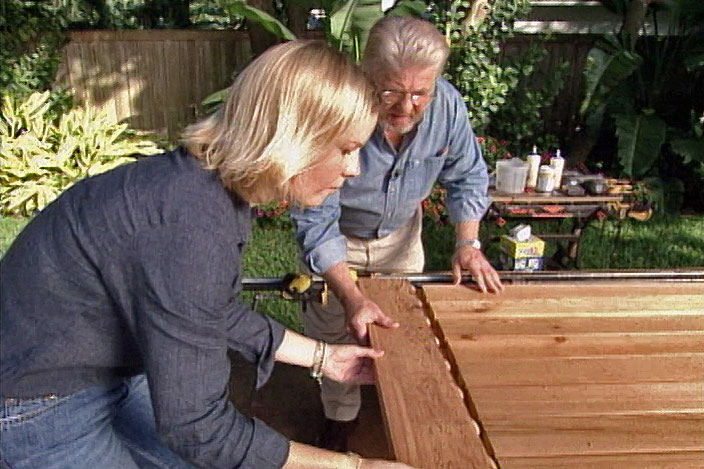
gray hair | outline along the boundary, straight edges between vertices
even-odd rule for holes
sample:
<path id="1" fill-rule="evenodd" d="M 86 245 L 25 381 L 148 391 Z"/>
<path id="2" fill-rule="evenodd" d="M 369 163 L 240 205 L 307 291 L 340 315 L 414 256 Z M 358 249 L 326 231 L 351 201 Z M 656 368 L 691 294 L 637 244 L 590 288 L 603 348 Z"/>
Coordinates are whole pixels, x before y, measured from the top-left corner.
<path id="1" fill-rule="evenodd" d="M 371 28 L 361 65 L 367 76 L 373 79 L 380 75 L 397 73 L 411 67 L 420 67 L 424 68 L 437 67 L 438 75 L 442 70 L 449 54 L 449 48 L 443 35 L 430 22 L 409 17 L 395 16 L 389 16 L 381 19 Z"/>

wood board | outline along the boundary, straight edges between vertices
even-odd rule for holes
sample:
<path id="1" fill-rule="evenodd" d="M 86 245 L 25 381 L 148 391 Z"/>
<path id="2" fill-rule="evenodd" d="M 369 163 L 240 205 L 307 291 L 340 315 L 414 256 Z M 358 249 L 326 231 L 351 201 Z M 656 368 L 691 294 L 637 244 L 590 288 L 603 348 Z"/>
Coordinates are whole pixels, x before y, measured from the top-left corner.
<path id="1" fill-rule="evenodd" d="M 410 284 L 402 280 L 386 280 L 360 279 L 360 286 L 363 292 L 377 303 L 384 311 L 402 325 L 396 329 L 383 329 L 372 325 L 370 331 L 370 338 L 373 346 L 385 351 L 385 357 L 376 361 L 380 400 L 392 448 L 398 460 L 419 468 L 486 469 L 494 467 L 493 463 L 480 439 L 479 428 L 465 405 L 463 393 L 454 381 L 424 312 L 417 298 L 410 290 Z"/>
<path id="2" fill-rule="evenodd" d="M 446 285 L 425 286 L 421 294 L 429 321 L 423 324 L 424 317 L 415 317 L 424 310 L 402 311 L 413 299 L 400 301 L 395 292 L 403 285 L 365 279 L 364 289 L 376 303 L 413 331 L 412 336 L 426 335 L 422 353 L 432 353 L 432 347 L 449 363 L 425 361 L 422 366 L 409 367 L 417 352 L 417 339 L 401 337 L 391 341 L 386 331 L 372 330 L 372 339 L 400 362 L 379 370 L 381 399 L 389 386 L 414 387 L 407 373 L 414 373 L 413 381 L 422 381 L 432 365 L 443 372 L 421 387 L 422 393 L 394 394 L 394 403 L 384 404 L 391 441 L 407 439 L 411 426 L 399 400 L 410 398 L 415 406 L 433 414 L 438 401 L 424 397 L 440 392 L 431 387 L 444 380 L 464 391 L 464 405 L 478 422 L 485 450 L 501 468 L 700 468 L 704 467 L 704 287 L 701 283 L 624 281 L 521 285 L 508 286 L 502 295 L 486 295 L 469 288 Z M 417 464 L 421 467 L 441 467 Z"/>

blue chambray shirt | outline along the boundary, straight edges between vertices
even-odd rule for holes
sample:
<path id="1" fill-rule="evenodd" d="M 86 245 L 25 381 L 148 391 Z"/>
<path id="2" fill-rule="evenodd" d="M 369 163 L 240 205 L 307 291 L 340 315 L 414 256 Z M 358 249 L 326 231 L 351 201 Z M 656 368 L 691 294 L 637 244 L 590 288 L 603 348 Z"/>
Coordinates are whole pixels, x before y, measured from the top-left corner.
<path id="1" fill-rule="evenodd" d="M 487 169 L 473 131 L 468 121 L 466 108 L 460 93 L 446 80 L 439 78 L 436 83 L 435 97 L 427 107 L 423 118 L 413 133 L 405 136 L 398 153 L 384 138 L 378 127 L 360 151 L 360 176 L 346 180 L 340 191 L 331 195 L 318 207 L 292 209 L 291 214 L 297 230 L 296 236 L 302 251 L 303 261 L 314 273 L 322 274 L 334 265 L 347 259 L 345 236 L 366 239 L 382 238 L 405 224 L 414 214 L 422 200 L 429 195 L 436 180 L 447 189 L 446 207 L 451 221 L 455 223 L 481 219 L 489 205 Z"/>

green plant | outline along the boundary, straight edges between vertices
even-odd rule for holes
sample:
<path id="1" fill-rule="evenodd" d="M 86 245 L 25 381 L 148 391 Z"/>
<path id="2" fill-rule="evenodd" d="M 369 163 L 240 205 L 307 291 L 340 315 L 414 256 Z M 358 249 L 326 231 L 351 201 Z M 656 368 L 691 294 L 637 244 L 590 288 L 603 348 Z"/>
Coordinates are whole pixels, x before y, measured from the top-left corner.
<path id="1" fill-rule="evenodd" d="M 692 123 L 704 110 L 704 96 L 701 85 L 704 75 L 704 3 L 697 0 L 673 0 L 666 2 L 645 2 L 640 10 L 628 7 L 641 0 L 609 0 L 602 3 L 623 15 L 623 28 L 618 34 L 605 36 L 589 54 L 584 72 L 585 90 L 580 112 L 585 129 L 583 135 L 584 147 L 591 148 L 604 139 L 616 139 L 617 145 L 613 165 L 616 172 L 635 179 L 647 177 L 671 180 L 676 168 L 694 161 L 704 161 L 704 139 L 701 132 L 701 124 Z M 660 16 L 665 12 L 669 14 L 668 30 L 663 33 L 659 30 Z M 651 18 L 654 30 L 642 28 L 645 17 Z M 638 10 L 645 16 L 634 15 Z"/>
<path id="2" fill-rule="evenodd" d="M 541 71 L 538 66 L 548 55 L 548 51 L 540 43 L 532 42 L 520 55 L 504 60 L 505 66 L 518 71 L 518 82 L 506 97 L 505 103 L 492 115 L 486 129 L 487 134 L 501 136 L 510 142 L 510 150 L 517 155 L 527 154 L 535 144 L 540 148 L 555 148 L 560 146 L 558 138 L 545 130 L 545 120 L 542 115 L 543 110 L 550 107 L 565 84 L 568 68 L 567 61 L 559 61 L 547 71 Z"/>
<path id="3" fill-rule="evenodd" d="M 48 112 L 54 114 L 59 114 L 71 107 L 72 97 L 62 88 L 53 86 L 53 81 L 61 59 L 61 48 L 66 40 L 63 31 L 68 23 L 64 9 L 50 2 L 23 0 L 3 0 L 0 4 L 0 94 L 10 94 L 20 100 L 34 91 L 51 90 L 50 100 L 52 105 Z"/>
<path id="4" fill-rule="evenodd" d="M 126 124 L 116 123 L 103 112 L 79 108 L 70 111 L 57 120 L 47 113 L 51 105 L 48 92 L 34 92 L 25 101 L 18 102 L 8 95 L 2 96 L 2 120 L 0 124 L 0 184 L 0 211 L 4 214 L 17 214 L 28 215 L 43 208 L 67 188 L 81 178 L 98 174 L 135 159 L 134 154 L 148 155 L 160 152 L 159 148 L 151 141 L 138 137 L 128 129 Z"/>
<path id="5" fill-rule="evenodd" d="M 519 82 L 519 70 L 500 64 L 501 44 L 513 35 L 513 19 L 527 14 L 529 10 L 529 0 L 497 0 L 490 5 L 485 17 L 473 19 L 469 1 L 463 0 L 448 0 L 432 4 L 432 18 L 440 30 L 444 31 L 451 48 L 445 75 L 462 94 L 467 105 L 469 117 L 473 127 L 481 133 L 490 122 L 493 114 L 499 111 Z"/>

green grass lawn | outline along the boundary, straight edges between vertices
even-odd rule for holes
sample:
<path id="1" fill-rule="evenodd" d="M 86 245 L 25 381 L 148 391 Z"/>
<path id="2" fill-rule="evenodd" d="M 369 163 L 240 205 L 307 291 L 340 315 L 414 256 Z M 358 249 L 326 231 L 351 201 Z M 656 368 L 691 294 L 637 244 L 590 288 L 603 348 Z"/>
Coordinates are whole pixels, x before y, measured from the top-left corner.
<path id="1" fill-rule="evenodd" d="M 580 255 L 580 268 L 585 269 L 654 269 L 704 267 L 704 215 L 673 217 L 656 217 L 645 223 L 629 220 L 621 222 L 610 220 L 600 223 L 592 223 L 585 231 L 582 239 Z M 255 225 L 243 263 L 243 272 L 245 277 L 277 277 L 289 272 L 298 272 L 297 250 L 291 229 L 279 228 L 265 228 Z M 426 271 L 445 271 L 449 269 L 449 257 L 452 252 L 454 240 L 453 227 L 425 221 L 423 238 L 426 249 Z M 289 327 L 300 330 L 299 307 L 297 303 L 274 298 L 263 298 L 257 302 L 257 309 L 273 316 Z M 14 238 L 26 223 L 26 219 L 1 217 L 0 222 L 0 254 L 5 252 Z M 505 233 L 509 227 L 498 228 L 488 224 L 482 228 L 482 238 L 486 239 Z M 535 229 L 544 231 L 561 229 L 566 230 L 568 225 L 558 220 Z M 487 243 L 487 254 L 490 259 L 495 257 L 498 251 L 496 243 Z M 251 303 L 254 297 L 254 292 L 244 292 L 243 301 Z M 554 243 L 549 243 L 548 255 L 555 251 Z M 273 291 L 269 296 L 276 297 Z"/>

